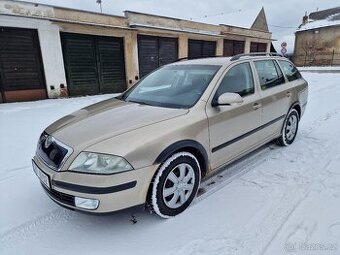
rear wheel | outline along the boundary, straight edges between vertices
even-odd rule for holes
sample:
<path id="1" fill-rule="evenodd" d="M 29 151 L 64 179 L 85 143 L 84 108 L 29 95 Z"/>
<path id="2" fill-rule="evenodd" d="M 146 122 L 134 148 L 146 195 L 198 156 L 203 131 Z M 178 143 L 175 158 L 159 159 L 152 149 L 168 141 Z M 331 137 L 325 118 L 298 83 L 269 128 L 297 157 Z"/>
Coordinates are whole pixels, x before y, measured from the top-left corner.
<path id="1" fill-rule="evenodd" d="M 152 210 L 162 217 L 165 218 L 173 217 L 182 212 L 189 206 L 195 197 L 200 183 L 201 172 L 199 163 L 195 156 L 187 152 L 180 152 L 174 154 L 163 163 L 158 171 L 152 184 L 152 191 L 151 202 Z"/>
<path id="2" fill-rule="evenodd" d="M 293 143 L 297 134 L 299 123 L 299 115 L 296 109 L 291 109 L 286 118 L 283 125 L 282 132 L 281 136 L 277 139 L 278 144 L 282 146 L 287 146 Z"/>

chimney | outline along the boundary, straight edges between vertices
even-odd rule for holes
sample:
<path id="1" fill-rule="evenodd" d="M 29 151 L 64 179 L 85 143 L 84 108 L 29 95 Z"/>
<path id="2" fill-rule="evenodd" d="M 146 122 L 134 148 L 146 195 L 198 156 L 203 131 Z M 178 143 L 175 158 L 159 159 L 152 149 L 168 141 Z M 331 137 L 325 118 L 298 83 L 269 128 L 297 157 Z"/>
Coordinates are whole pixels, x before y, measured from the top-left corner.
<path id="1" fill-rule="evenodd" d="M 306 11 L 305 14 L 303 17 L 302 21 L 302 25 L 306 25 L 304 24 L 308 23 L 308 19 L 309 19 Z"/>

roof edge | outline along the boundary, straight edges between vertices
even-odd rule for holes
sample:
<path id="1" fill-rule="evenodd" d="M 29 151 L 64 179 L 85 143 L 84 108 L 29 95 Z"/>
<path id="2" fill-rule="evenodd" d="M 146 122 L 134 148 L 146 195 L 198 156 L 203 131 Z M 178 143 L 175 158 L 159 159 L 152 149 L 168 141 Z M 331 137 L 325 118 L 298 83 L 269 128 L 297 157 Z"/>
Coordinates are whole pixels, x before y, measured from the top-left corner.
<path id="1" fill-rule="evenodd" d="M 126 19 L 127 18 L 123 15 L 112 14 L 86 10 L 84 9 L 79 9 L 67 7 L 60 6 L 56 5 L 52 5 L 43 3 L 39 3 L 27 1 L 15 0 L 11 0 L 11 2 L 27 4 L 33 5 L 35 7 L 42 6 L 55 8 L 63 10 L 75 11 L 88 13 L 90 14 L 94 14 L 98 15 L 114 17 Z"/>

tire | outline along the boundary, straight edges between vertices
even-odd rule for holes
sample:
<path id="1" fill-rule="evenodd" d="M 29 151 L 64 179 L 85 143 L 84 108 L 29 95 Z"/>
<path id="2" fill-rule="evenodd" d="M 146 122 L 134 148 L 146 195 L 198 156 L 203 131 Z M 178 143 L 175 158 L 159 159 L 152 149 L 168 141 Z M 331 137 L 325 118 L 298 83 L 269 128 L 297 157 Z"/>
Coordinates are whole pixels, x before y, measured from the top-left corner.
<path id="1" fill-rule="evenodd" d="M 191 204 L 197 193 L 199 187 L 201 176 L 201 171 L 199 163 L 195 156 L 187 152 L 178 152 L 173 155 L 164 162 L 160 167 L 156 175 L 152 184 L 152 189 L 150 205 L 152 210 L 162 218 L 168 218 L 176 216 L 182 212 Z"/>
<path id="2" fill-rule="evenodd" d="M 281 136 L 277 139 L 277 143 L 281 146 L 287 146 L 293 143 L 297 134 L 298 129 L 299 125 L 299 115 L 296 109 L 291 109 L 288 114 L 284 122 L 282 129 Z"/>

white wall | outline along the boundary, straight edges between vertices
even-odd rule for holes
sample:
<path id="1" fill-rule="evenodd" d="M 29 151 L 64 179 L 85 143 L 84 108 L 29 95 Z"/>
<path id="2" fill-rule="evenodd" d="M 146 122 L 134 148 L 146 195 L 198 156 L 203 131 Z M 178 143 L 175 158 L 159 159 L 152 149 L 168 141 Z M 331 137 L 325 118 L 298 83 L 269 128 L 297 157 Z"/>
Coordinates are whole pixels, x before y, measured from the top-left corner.
<path id="1" fill-rule="evenodd" d="M 49 98 L 54 98 L 59 96 L 60 92 L 60 84 L 64 84 L 66 87 L 66 79 L 63 60 L 61 44 L 60 37 L 60 32 L 59 27 L 55 25 L 48 21 L 44 20 L 20 17 L 8 16 L 0 15 L 0 26 L 22 28 L 37 29 L 38 31 L 40 45 L 43 64 L 47 90 Z M 55 90 L 51 90 L 51 86 L 54 86 Z"/>

